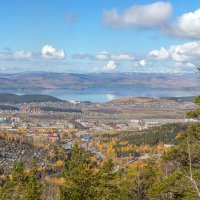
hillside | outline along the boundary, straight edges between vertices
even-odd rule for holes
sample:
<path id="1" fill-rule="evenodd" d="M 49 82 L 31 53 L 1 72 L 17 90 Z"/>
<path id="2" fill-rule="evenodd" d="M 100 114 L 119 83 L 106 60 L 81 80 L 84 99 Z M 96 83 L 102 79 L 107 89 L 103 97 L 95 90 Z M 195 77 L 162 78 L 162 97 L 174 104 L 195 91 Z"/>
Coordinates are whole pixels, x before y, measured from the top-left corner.
<path id="1" fill-rule="evenodd" d="M 32 157 L 34 154 L 37 155 L 38 164 L 41 164 L 45 158 L 46 157 L 47 158 L 49 153 L 41 148 L 39 148 L 35 147 L 27 143 L 25 143 L 21 144 L 20 142 L 16 142 L 7 140 L 1 137 L 0 138 L 0 159 L 1 167 L 5 170 L 10 171 L 12 167 L 15 160 L 20 160 L 25 162 L 26 164 L 26 166 L 30 166 L 31 162 L 30 157 Z"/>
<path id="2" fill-rule="evenodd" d="M 40 95 L 36 94 L 26 95 L 18 95 L 7 93 L 0 93 L 0 102 L 3 103 L 9 103 L 7 102 L 16 103 L 23 103 L 28 102 L 26 103 L 37 102 L 54 102 L 63 101 L 59 99 L 48 95 Z"/>
<path id="3" fill-rule="evenodd" d="M 128 97 L 116 99 L 108 102 L 109 103 L 113 104 L 128 103 L 126 104 L 131 103 L 141 103 L 158 102 L 172 101 L 179 102 L 193 102 L 194 100 L 194 96 L 190 96 L 188 97 L 164 97 L 156 98 L 140 97 Z"/>
<path id="4" fill-rule="evenodd" d="M 36 91 L 47 89 L 73 89 L 96 88 L 117 88 L 115 87 L 124 88 L 132 88 L 136 86 L 150 87 L 155 88 L 185 88 L 188 90 L 194 90 L 194 88 L 199 88 L 200 78 L 194 74 L 172 74 L 138 73 L 102 73 L 80 74 L 64 73 L 42 72 L 25 72 L 27 73 L 5 74 L 0 74 L 0 90 L 5 91 L 18 90 L 22 92 L 25 91 Z"/>
<path id="5" fill-rule="evenodd" d="M 179 102 L 187 101 L 188 102 L 193 102 L 194 100 L 194 96 L 190 96 L 186 97 L 162 97 L 159 99 L 173 100 Z"/>
<path id="6" fill-rule="evenodd" d="M 158 98 L 154 98 L 140 97 L 132 97 L 134 98 L 128 97 L 124 97 L 126 98 L 121 98 L 110 101 L 109 103 L 115 103 L 113 104 L 124 103 L 140 103 L 138 102 L 142 103 L 155 102 L 161 101 L 162 100 Z"/>

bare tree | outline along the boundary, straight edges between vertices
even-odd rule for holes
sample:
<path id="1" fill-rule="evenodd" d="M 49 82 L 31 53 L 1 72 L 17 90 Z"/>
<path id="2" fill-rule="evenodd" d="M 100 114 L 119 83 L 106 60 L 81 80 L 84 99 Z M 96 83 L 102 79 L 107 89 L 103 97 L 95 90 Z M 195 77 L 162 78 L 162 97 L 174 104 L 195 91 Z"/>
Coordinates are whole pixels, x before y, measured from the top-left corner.
<path id="1" fill-rule="evenodd" d="M 191 151 L 190 147 L 189 134 L 187 134 L 187 146 L 188 156 L 189 164 L 188 162 L 189 166 L 189 172 L 188 174 L 185 170 L 181 170 L 180 171 L 180 167 L 178 164 L 178 169 L 179 173 L 190 181 L 195 189 L 200 200 L 200 191 L 196 181 L 193 176 L 192 165 Z M 183 171 L 185 172 L 183 173 L 182 171 Z"/>

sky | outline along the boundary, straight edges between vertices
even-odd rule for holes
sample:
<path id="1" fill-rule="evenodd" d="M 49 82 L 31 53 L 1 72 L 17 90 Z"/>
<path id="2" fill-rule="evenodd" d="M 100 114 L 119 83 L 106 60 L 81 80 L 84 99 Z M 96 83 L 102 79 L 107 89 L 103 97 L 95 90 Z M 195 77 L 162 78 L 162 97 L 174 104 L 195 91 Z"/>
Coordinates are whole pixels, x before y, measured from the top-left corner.
<path id="1" fill-rule="evenodd" d="M 117 72 L 136 72 L 159 73 L 180 73 L 195 72 L 196 69 L 200 62 L 200 1 L 196 0 L 181 0 L 164 1 L 142 0 L 52 0 L 2 0 L 0 3 L 0 73 L 8 73 L 30 71 L 42 71 L 84 73 Z"/>

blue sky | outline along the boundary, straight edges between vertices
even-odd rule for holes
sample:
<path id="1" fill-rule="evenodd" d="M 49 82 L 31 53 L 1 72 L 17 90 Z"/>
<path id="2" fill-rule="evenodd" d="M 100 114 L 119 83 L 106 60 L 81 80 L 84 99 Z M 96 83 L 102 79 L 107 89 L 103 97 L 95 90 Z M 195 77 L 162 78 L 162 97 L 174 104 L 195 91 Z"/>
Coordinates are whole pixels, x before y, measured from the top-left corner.
<path id="1" fill-rule="evenodd" d="M 50 71 L 82 73 L 95 72 L 173 72 L 193 72 L 198 64 L 200 55 L 200 4 L 197 0 L 183 1 L 178 0 L 168 1 L 138 0 L 139 1 L 129 0 L 76 0 L 55 0 L 6 0 L 0 2 L 0 72 L 5 73 L 10 72 L 33 71 Z"/>

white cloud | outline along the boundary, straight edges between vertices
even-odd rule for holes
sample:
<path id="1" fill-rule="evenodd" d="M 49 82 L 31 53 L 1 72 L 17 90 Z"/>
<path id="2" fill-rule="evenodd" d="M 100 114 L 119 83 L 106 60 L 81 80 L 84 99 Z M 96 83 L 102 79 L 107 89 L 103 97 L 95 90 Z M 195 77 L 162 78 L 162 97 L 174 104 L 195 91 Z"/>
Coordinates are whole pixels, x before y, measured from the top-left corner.
<path id="1" fill-rule="evenodd" d="M 116 61 L 131 61 L 135 60 L 135 56 L 132 54 L 127 53 L 115 54 L 112 55 L 110 54 L 106 51 L 103 51 L 99 53 L 95 56 L 95 59 L 102 61 L 107 61 L 111 60 Z M 92 56 L 91 57 L 92 59 Z"/>
<path id="2" fill-rule="evenodd" d="M 154 50 L 150 51 L 149 56 L 155 59 L 164 60 L 169 58 L 169 53 L 166 49 L 162 47 L 160 50 Z"/>
<path id="3" fill-rule="evenodd" d="M 173 60 L 181 62 L 185 62 L 194 60 L 195 59 L 199 58 L 200 54 L 200 41 L 195 41 L 197 42 L 190 42 L 180 45 L 171 46 L 169 50 L 170 53 Z"/>
<path id="4" fill-rule="evenodd" d="M 103 12 L 103 20 L 106 25 L 115 28 L 126 28 L 149 29 L 156 29 L 167 35 L 171 37 L 191 39 L 195 40 L 200 39 L 200 8 L 192 12 L 188 12 L 181 15 L 177 19 L 174 23 L 170 23 L 170 19 L 172 15 L 173 8 L 170 2 L 159 1 L 151 4 L 141 5 L 135 5 L 130 7 L 123 11 L 119 11 L 116 9 L 111 10 L 107 10 Z"/>
<path id="5" fill-rule="evenodd" d="M 117 55 L 112 55 L 111 58 L 112 60 L 119 61 L 131 61 L 135 60 L 135 56 L 131 54 L 123 54 L 125 53 Z"/>
<path id="6" fill-rule="evenodd" d="M 23 51 L 7 52 L 8 51 L 0 53 L 0 60 L 14 60 L 12 59 L 17 60 L 24 60 L 28 59 L 33 58 L 33 53 L 30 51 Z"/>
<path id="7" fill-rule="evenodd" d="M 128 28 L 132 27 L 141 28 L 152 28 L 159 27 L 166 23 L 170 18 L 172 14 L 172 7 L 170 3 L 168 2 L 164 2 L 161 1 L 146 5 L 141 5 L 133 6 L 127 9 L 121 13 L 115 9 L 114 10 L 106 11 L 103 12 L 103 19 L 105 24 L 112 27 L 119 28 Z"/>
<path id="8" fill-rule="evenodd" d="M 81 60 L 92 57 L 88 54 L 84 52 L 79 52 L 81 53 L 77 53 L 73 55 L 72 56 L 73 59 Z"/>
<path id="9" fill-rule="evenodd" d="M 103 51 L 99 53 L 94 57 L 98 60 L 105 60 L 103 61 L 108 60 L 110 59 L 110 56 L 108 52 L 104 51 Z"/>
<path id="10" fill-rule="evenodd" d="M 142 67 L 146 66 L 147 63 L 145 59 L 143 59 L 139 61 L 139 65 Z"/>
<path id="11" fill-rule="evenodd" d="M 108 101 L 112 101 L 112 100 L 116 99 L 116 96 L 112 94 L 106 94 L 106 97 Z"/>
<path id="12" fill-rule="evenodd" d="M 41 54 L 42 58 L 47 59 L 54 59 L 56 60 L 65 59 L 66 56 L 64 51 L 62 50 L 58 50 L 53 47 L 50 45 L 46 45 L 42 47 Z"/>
<path id="13" fill-rule="evenodd" d="M 115 61 L 108 61 L 108 62 L 103 68 L 104 70 L 109 71 L 113 71 L 117 69 L 117 65 Z"/>
<path id="14" fill-rule="evenodd" d="M 148 66 L 157 67 L 159 72 L 162 68 L 164 71 L 181 72 L 195 72 L 200 62 L 200 41 L 195 41 L 193 42 L 188 42 L 183 44 L 177 45 L 173 45 L 166 49 L 162 47 L 160 50 L 153 50 L 149 52 L 148 56 L 146 56 L 146 59 L 148 59 Z"/>
<path id="15" fill-rule="evenodd" d="M 190 62 L 196 60 L 198 60 L 200 56 L 200 41 L 196 41 L 194 42 L 189 42 L 179 45 L 173 45 L 168 48 L 169 49 L 162 48 L 159 50 L 151 50 L 149 54 L 151 58 L 155 58 L 159 60 L 161 60 L 170 59 L 177 62 Z"/>
<path id="16" fill-rule="evenodd" d="M 190 12 L 186 13 L 179 17 L 175 23 L 165 27 L 164 30 L 166 33 L 174 37 L 184 38 L 195 39 L 200 39 L 200 9 L 197 10 L 193 12 Z"/>
<path id="17" fill-rule="evenodd" d="M 17 51 L 13 53 L 13 58 L 16 59 L 27 59 L 32 58 L 33 54 L 32 56 L 32 52 L 28 51 L 29 52 L 23 51 Z"/>

